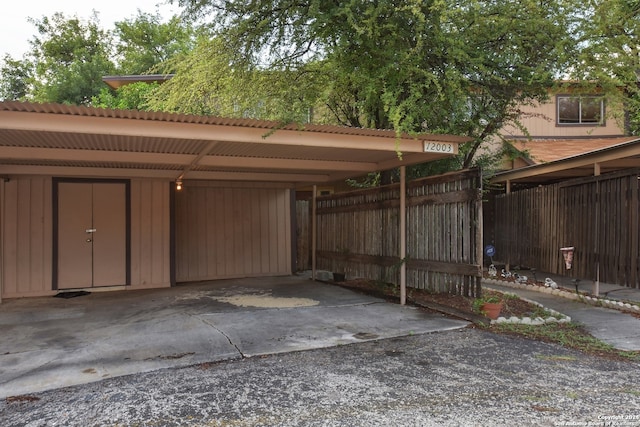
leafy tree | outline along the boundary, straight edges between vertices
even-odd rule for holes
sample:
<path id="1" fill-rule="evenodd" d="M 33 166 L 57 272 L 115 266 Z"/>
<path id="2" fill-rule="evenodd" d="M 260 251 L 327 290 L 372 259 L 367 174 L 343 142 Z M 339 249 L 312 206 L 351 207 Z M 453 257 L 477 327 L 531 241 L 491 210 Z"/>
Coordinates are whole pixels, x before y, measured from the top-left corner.
<path id="1" fill-rule="evenodd" d="M 102 30 L 96 13 L 86 22 L 76 17 L 67 17 L 60 13 L 38 19 L 31 19 L 38 33 L 30 42 L 31 49 L 22 60 L 15 60 L 7 55 L 1 68 L 0 95 L 3 99 L 17 99 L 41 102 L 55 102 L 80 105 L 92 104 L 112 108 L 148 108 L 146 97 L 158 86 L 154 84 L 146 86 L 142 83 L 115 91 L 106 87 L 102 79 L 105 75 L 120 74 L 143 74 L 157 71 L 158 66 L 171 57 L 182 54 L 192 49 L 195 42 L 195 31 L 187 24 L 174 17 L 164 24 L 159 14 L 144 13 L 138 10 L 138 15 L 131 19 L 116 23 L 113 30 Z"/>
<path id="2" fill-rule="evenodd" d="M 510 122 L 517 123 L 521 104 L 544 99 L 555 75 L 560 69 L 570 27 L 565 21 L 570 14 L 565 0 L 507 0 L 499 1 L 460 0 L 454 3 L 435 0 L 326 1 L 322 0 L 256 0 L 251 2 L 227 0 L 176 1 L 185 8 L 186 16 L 208 22 L 217 35 L 213 48 L 204 46 L 194 51 L 183 68 L 177 67 L 176 77 L 160 91 L 156 104 L 180 110 L 200 99 L 205 99 L 209 110 L 244 115 L 253 106 L 270 104 L 271 108 L 256 108 L 257 116 L 278 116 L 285 120 L 300 116 L 312 107 L 319 120 L 348 125 L 393 129 L 399 132 L 452 133 L 471 137 L 474 141 L 464 146 L 457 165 L 469 167 L 483 144 L 495 137 L 500 128 Z"/>
<path id="3" fill-rule="evenodd" d="M 2 66 L 0 68 L 0 73 L 3 77 L 0 81 L 0 99 L 5 100 L 25 100 L 30 90 L 30 84 L 32 80 L 32 65 L 27 61 L 14 60 L 10 55 L 5 55 Z"/>
<path id="4" fill-rule="evenodd" d="M 32 100 L 39 102 L 53 102 L 80 105 L 88 104 L 93 96 L 99 93 L 103 85 L 102 76 L 110 74 L 115 70 L 115 64 L 110 60 L 111 52 L 111 35 L 100 27 L 99 19 L 95 13 L 86 23 L 76 17 L 68 18 L 61 13 L 56 13 L 51 17 L 43 17 L 39 20 L 31 20 L 37 28 L 38 33 L 31 42 L 32 49 L 29 56 L 34 67 L 31 94 Z"/>
<path id="5" fill-rule="evenodd" d="M 611 101 L 620 103 L 627 117 L 613 117 L 625 122 L 628 134 L 640 135 L 640 3 L 636 0 L 592 0 L 584 3 L 584 7 L 579 16 L 577 49 L 568 75 L 575 81 L 581 82 L 582 90 L 599 90 L 605 93 Z"/>
<path id="6" fill-rule="evenodd" d="M 164 23 L 159 13 L 151 14 L 138 10 L 138 15 L 131 19 L 115 23 L 115 29 L 114 34 L 117 40 L 116 46 L 118 73 L 131 75 L 146 74 L 154 71 L 158 65 L 163 63 L 173 57 L 186 53 L 193 49 L 195 41 L 195 30 L 176 16 Z"/>
<path id="7" fill-rule="evenodd" d="M 158 87 L 158 83 L 136 82 L 119 87 L 115 91 L 107 87 L 103 87 L 98 95 L 92 98 L 91 105 L 95 107 L 128 110 L 150 110 L 148 100 L 151 95 Z"/>

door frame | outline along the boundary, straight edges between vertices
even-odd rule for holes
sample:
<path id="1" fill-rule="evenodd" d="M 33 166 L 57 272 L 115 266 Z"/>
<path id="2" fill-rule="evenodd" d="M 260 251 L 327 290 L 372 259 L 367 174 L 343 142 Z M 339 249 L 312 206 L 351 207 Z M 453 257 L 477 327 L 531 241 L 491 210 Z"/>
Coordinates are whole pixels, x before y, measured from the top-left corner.
<path id="1" fill-rule="evenodd" d="M 59 178 L 53 177 L 52 182 L 52 242 L 53 246 L 52 255 L 52 290 L 58 290 L 58 212 L 59 208 L 58 199 L 59 183 L 119 183 L 125 185 L 125 269 L 125 286 L 129 286 L 131 282 L 131 181 L 128 179 L 111 179 L 89 178 Z"/>

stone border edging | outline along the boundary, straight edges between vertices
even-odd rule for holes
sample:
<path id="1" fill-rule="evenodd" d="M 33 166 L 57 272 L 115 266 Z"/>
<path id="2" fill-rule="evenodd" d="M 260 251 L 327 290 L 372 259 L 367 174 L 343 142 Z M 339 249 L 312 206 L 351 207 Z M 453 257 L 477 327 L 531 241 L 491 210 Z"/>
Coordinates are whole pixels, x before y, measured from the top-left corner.
<path id="1" fill-rule="evenodd" d="M 552 316 L 546 318 L 538 317 L 534 318 L 526 317 L 521 318 L 514 316 L 508 318 L 501 316 L 494 320 L 491 320 L 491 324 L 501 324 L 506 323 L 510 324 L 537 325 L 542 325 L 550 323 L 567 323 L 571 322 L 571 318 L 568 316 L 555 310 L 545 307 L 538 302 L 527 299 L 514 294 L 513 294 L 524 301 L 542 308 L 552 314 Z M 486 288 L 498 292 L 502 292 L 502 291 L 488 287 Z M 501 281 L 493 281 L 496 282 L 501 282 L 498 284 L 505 286 Z M 493 279 L 483 280 L 483 282 Z M 511 288 L 515 286 L 507 286 Z"/>
<path id="2" fill-rule="evenodd" d="M 554 288 L 529 284 L 526 284 L 496 279 L 491 279 L 483 278 L 481 283 L 492 284 L 517 289 L 521 289 L 550 294 L 596 306 L 602 306 L 606 308 L 615 309 L 621 311 L 627 310 L 633 312 L 640 313 L 640 305 L 632 304 L 600 297 L 594 297 L 587 295 L 576 294 L 575 292 L 561 288 Z M 528 301 L 537 304 L 536 302 Z M 547 308 L 548 311 L 553 311 L 551 310 Z"/>

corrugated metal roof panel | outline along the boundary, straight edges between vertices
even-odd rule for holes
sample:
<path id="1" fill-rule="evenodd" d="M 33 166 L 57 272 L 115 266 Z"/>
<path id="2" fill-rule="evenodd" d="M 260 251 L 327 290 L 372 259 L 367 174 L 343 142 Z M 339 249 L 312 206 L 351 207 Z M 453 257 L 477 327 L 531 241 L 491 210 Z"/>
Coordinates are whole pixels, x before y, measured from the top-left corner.
<path id="1" fill-rule="evenodd" d="M 177 122 L 182 123 L 219 125 L 267 129 L 279 129 L 307 131 L 333 134 L 396 138 L 398 134 L 393 130 L 370 129 L 330 125 L 322 125 L 308 124 L 302 125 L 294 123 L 284 124 L 282 122 L 244 118 L 227 118 L 212 116 L 200 116 L 175 113 L 129 110 L 119 110 L 46 103 L 41 104 L 35 103 L 12 101 L 0 102 L 0 110 L 9 111 L 58 114 L 98 117 Z M 403 137 L 424 139 L 437 141 L 456 142 L 466 142 L 469 138 L 451 135 L 431 134 L 421 134 L 419 135 L 403 135 Z"/>

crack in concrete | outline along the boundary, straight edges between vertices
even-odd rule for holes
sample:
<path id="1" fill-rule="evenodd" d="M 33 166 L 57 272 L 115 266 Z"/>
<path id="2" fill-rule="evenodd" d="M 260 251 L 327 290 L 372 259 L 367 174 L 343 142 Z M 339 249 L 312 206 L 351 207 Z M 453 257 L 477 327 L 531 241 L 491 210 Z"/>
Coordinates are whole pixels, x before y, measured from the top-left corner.
<path id="1" fill-rule="evenodd" d="M 207 321 L 203 318 L 198 316 L 192 316 L 195 317 L 203 323 L 211 327 L 217 331 L 228 340 L 229 344 L 233 346 L 242 358 L 246 358 L 246 356 L 240 349 L 224 331 L 219 328 L 214 324 Z"/>

